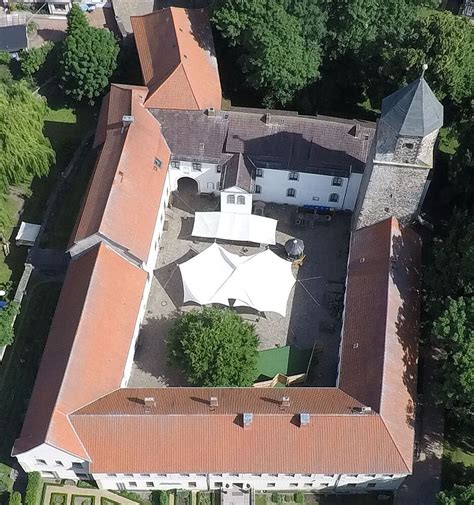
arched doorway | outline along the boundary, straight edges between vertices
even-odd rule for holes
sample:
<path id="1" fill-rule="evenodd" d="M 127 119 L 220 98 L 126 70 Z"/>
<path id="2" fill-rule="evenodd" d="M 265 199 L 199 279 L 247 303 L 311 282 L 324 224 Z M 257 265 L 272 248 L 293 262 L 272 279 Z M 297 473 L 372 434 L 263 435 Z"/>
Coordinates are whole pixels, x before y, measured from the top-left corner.
<path id="1" fill-rule="evenodd" d="M 177 190 L 180 195 L 196 195 L 199 191 L 199 186 L 196 180 L 189 177 L 181 177 L 177 183 Z"/>

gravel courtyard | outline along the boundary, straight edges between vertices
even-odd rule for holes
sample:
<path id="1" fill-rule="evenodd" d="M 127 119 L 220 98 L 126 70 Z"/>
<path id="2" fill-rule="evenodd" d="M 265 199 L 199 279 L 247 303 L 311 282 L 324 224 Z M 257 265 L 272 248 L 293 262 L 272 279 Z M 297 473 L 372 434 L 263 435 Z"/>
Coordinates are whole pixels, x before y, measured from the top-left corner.
<path id="1" fill-rule="evenodd" d="M 304 349 L 315 349 L 312 369 L 307 382 L 312 385 L 331 386 L 335 384 L 340 336 L 342 304 L 349 240 L 350 214 L 337 214 L 330 223 L 316 225 L 312 228 L 302 228 L 294 224 L 295 207 L 286 205 L 266 204 L 265 216 L 277 219 L 277 246 L 270 246 L 275 253 L 285 256 L 283 245 L 289 238 L 296 237 L 304 240 L 306 257 L 302 266 L 292 268 L 297 281 L 289 297 L 286 318 L 274 313 L 267 313 L 263 316 L 252 309 L 244 308 L 237 309 L 243 318 L 255 323 L 260 340 L 260 349 L 267 349 L 277 346 L 292 345 Z M 191 237 L 194 211 L 219 211 L 219 198 L 181 190 L 173 194 L 172 207 L 167 210 L 166 221 L 145 318 L 138 340 L 129 387 L 140 387 L 185 386 L 186 382 L 179 372 L 168 365 L 165 340 L 175 317 L 180 312 L 200 307 L 190 302 L 183 305 L 183 292 L 181 276 L 178 265 L 194 256 L 208 247 L 213 240 Z M 265 249 L 254 245 L 244 244 L 237 245 L 224 241 L 217 241 L 231 252 L 249 255 Z"/>

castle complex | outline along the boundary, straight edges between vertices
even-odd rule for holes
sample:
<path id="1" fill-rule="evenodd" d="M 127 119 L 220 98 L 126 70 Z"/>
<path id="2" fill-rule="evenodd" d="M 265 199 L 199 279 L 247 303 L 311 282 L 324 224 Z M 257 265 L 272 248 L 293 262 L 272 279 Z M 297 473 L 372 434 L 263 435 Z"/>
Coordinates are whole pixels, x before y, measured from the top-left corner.
<path id="1" fill-rule="evenodd" d="M 144 86 L 113 85 L 103 101 L 94 144 L 99 157 L 70 244 L 70 262 L 21 434 L 12 451 L 25 471 L 41 471 L 43 478 L 94 479 L 102 489 L 239 489 L 344 492 L 396 489 L 412 471 L 416 399 L 420 239 L 409 226 L 419 211 L 426 192 L 436 136 L 442 124 L 442 108 L 422 76 L 384 100 L 378 124 L 321 117 L 304 117 L 294 113 L 241 109 L 221 110 L 221 89 L 208 19 L 204 11 L 169 8 L 131 19 L 144 79 Z M 247 388 L 128 388 L 131 366 L 158 256 L 169 198 L 183 176 L 194 180 L 199 193 L 221 194 L 221 205 L 251 214 L 255 200 L 302 206 L 316 210 L 353 211 L 337 384 L 333 387 Z"/>

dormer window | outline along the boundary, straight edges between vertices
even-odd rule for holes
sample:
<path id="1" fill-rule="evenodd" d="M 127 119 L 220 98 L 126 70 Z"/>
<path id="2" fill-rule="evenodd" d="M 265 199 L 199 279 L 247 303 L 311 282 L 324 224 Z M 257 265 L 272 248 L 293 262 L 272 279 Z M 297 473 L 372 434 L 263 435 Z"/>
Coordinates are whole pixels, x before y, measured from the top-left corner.
<path id="1" fill-rule="evenodd" d="M 162 164 L 161 160 L 159 158 L 155 158 L 154 161 L 154 166 L 155 170 L 159 168 L 161 168 Z"/>

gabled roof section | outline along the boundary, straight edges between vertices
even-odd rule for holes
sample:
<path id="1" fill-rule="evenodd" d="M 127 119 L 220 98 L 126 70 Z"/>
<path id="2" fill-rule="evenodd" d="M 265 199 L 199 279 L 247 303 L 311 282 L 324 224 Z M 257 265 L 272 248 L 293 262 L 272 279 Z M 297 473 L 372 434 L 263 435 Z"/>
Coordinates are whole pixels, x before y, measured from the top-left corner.
<path id="1" fill-rule="evenodd" d="M 146 273 L 133 265 L 105 245 L 100 244 L 70 262 L 56 310 L 20 437 L 15 443 L 12 454 L 16 455 L 28 451 L 44 442 L 87 460 L 91 458 L 82 444 L 68 417 L 70 413 L 115 389 L 120 387 L 146 280 Z"/>
<path id="2" fill-rule="evenodd" d="M 443 107 L 436 97 L 424 78 L 420 77 L 403 88 L 386 97 L 382 102 L 382 107 L 381 120 L 388 124 L 398 135 L 405 136 L 424 137 L 429 134 L 442 127 L 443 123 Z"/>
<path id="3" fill-rule="evenodd" d="M 170 152 L 162 134 L 160 124 L 143 105 L 146 88 L 112 85 L 110 93 L 106 98 L 100 114 L 100 127 L 95 141 L 99 143 L 105 138 L 72 239 L 73 244 L 98 233 L 142 262 L 146 262 L 148 258 L 170 158 Z M 122 120 L 124 115 L 133 117 L 132 123 L 124 127 Z"/>
<path id="4" fill-rule="evenodd" d="M 157 388 L 153 389 L 120 389 L 75 412 L 71 417 L 71 421 L 90 452 L 92 460 L 91 470 L 98 473 L 121 472 L 213 472 L 232 471 L 240 473 L 404 473 L 406 469 L 380 417 L 375 414 L 356 414 L 352 409 L 362 405 L 340 390 L 333 388 L 289 388 L 285 390 L 252 388 Z M 251 412 L 253 418 L 250 427 L 243 429 L 242 412 Z M 300 411 L 310 414 L 309 425 L 301 427 L 299 420 Z M 283 409 L 281 405 L 282 396 L 288 396 L 290 406 Z M 210 397 L 216 397 L 219 405 L 214 409 L 210 407 Z M 154 405 L 145 405 L 144 398 L 153 398 Z"/>
<path id="5" fill-rule="evenodd" d="M 221 109 L 222 93 L 211 30 L 207 11 L 203 9 L 187 9 L 171 7 L 142 16 L 131 17 L 131 20 L 145 85 L 150 89 L 145 104 L 148 108 L 203 110 L 211 107 Z"/>
<path id="6" fill-rule="evenodd" d="M 237 187 L 249 193 L 253 191 L 256 174 L 256 168 L 252 161 L 245 155 L 239 153 L 233 155 L 223 166 L 221 180 L 221 189 L 227 189 L 233 187 Z"/>
<path id="7" fill-rule="evenodd" d="M 408 469 L 411 470 L 413 451 L 419 309 L 419 272 L 421 245 L 419 237 L 412 230 L 400 228 L 398 221 L 394 217 L 352 233 L 348 270 L 340 365 L 339 387 L 348 394 L 380 414 L 390 434 Z"/>

